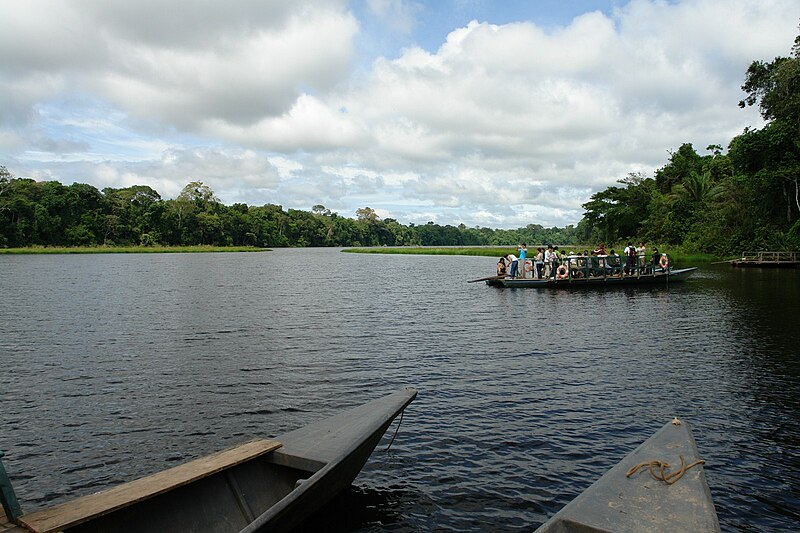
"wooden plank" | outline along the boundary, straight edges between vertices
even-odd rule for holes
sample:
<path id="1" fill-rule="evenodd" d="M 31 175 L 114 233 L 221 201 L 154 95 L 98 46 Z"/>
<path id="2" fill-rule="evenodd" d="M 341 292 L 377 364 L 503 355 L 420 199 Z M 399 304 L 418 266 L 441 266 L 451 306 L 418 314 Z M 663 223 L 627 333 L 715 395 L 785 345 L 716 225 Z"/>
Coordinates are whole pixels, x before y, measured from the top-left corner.
<path id="1" fill-rule="evenodd" d="M 166 492 L 237 465 L 272 451 L 280 447 L 280 442 L 262 439 L 250 442 L 197 459 L 164 471 L 123 484 L 104 491 L 78 498 L 72 501 L 20 517 L 19 522 L 37 533 L 50 533 L 62 530 Z"/>
<path id="2" fill-rule="evenodd" d="M 0 533 L 27 533 L 22 527 L 17 526 L 8 520 L 1 506 L 0 507 Z"/>
<path id="3" fill-rule="evenodd" d="M 2 532 L 13 527 L 14 523 L 13 525 L 7 518 L 1 505 L 0 508 L 0 532 Z"/>

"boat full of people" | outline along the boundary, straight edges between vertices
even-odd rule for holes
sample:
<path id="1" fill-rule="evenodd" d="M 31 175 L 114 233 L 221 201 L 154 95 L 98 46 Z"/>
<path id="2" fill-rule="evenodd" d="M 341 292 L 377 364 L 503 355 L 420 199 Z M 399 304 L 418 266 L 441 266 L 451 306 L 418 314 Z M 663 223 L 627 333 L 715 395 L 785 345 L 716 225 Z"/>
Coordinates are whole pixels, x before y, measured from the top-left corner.
<path id="1" fill-rule="evenodd" d="M 698 268 L 694 267 L 678 269 L 673 268 L 669 255 L 660 253 L 655 247 L 648 258 L 645 254 L 646 250 L 643 243 L 638 246 L 628 243 L 621 257 L 613 249 L 607 252 L 603 243 L 592 252 L 585 250 L 581 253 L 574 250 L 561 253 L 556 245 L 539 248 L 533 257 L 528 257 L 526 244 L 521 244 L 518 248 L 519 257 L 513 254 L 509 254 L 500 258 L 497 265 L 497 275 L 480 280 L 491 286 L 512 288 L 629 285 L 640 285 L 667 284 L 686 280 Z"/>

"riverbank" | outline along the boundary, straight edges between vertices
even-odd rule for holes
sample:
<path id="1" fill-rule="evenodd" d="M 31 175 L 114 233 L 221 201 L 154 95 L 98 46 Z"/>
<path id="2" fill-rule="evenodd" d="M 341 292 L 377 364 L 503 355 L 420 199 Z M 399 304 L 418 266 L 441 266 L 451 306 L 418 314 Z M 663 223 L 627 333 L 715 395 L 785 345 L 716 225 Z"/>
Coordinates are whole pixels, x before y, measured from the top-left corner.
<path id="1" fill-rule="evenodd" d="M 506 246 L 504 247 L 381 247 L 359 248 L 344 248 L 342 252 L 353 253 L 418 255 L 452 255 L 498 257 L 512 253 L 517 254 L 516 246 Z M 658 246 L 658 249 L 669 256 L 673 262 L 688 263 L 709 263 L 721 259 L 712 255 L 683 250 L 679 247 Z M 581 246 L 569 245 L 560 247 L 560 251 L 568 253 L 573 250 L 577 253 L 587 250 L 591 250 L 592 246 Z M 535 252 L 535 247 L 529 247 L 529 256 Z M 618 247 L 618 254 L 624 249 L 624 245 Z"/>
<path id="2" fill-rule="evenodd" d="M 230 247 L 222 247 L 210 246 L 148 246 L 112 247 L 107 246 L 87 247 L 35 247 L 13 248 L 0 248 L 0 254 L 99 254 L 122 253 L 205 253 L 228 252 L 256 252 L 269 251 L 269 249 L 248 246 Z"/>

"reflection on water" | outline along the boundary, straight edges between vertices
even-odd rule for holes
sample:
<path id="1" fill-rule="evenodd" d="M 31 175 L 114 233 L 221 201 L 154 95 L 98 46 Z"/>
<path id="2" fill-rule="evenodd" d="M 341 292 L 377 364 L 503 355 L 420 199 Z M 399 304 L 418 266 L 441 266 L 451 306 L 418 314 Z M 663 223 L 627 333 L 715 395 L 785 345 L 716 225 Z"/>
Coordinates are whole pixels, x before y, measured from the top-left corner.
<path id="1" fill-rule="evenodd" d="M 351 490 L 332 502 L 321 520 L 337 530 L 529 531 L 551 515 L 675 414 L 693 426 L 723 530 L 795 530 L 800 516 L 800 394 L 800 271 L 736 270 L 726 267 L 702 267 L 689 282 L 668 287 L 572 291 L 510 290 L 465 283 L 494 271 L 493 258 L 354 255 L 316 249 L 250 254 L 59 256 L 0 256 L 1 309 L 0 444 L 24 509 L 29 510 L 138 477 L 256 436 L 272 436 L 410 384 L 421 392 L 409 407 L 394 445 L 386 453 L 387 435 Z"/>

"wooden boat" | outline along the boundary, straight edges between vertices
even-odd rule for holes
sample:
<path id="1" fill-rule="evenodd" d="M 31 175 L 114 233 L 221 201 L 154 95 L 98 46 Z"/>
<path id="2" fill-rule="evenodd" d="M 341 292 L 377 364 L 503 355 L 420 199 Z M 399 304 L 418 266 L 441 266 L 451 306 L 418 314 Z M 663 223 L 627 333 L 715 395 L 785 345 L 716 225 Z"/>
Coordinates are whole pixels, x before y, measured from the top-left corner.
<path id="1" fill-rule="evenodd" d="M 640 285 L 666 285 L 677 282 L 685 281 L 698 267 L 680 269 L 672 269 L 645 274 L 635 275 L 600 275 L 594 276 L 543 279 L 515 278 L 487 279 L 485 283 L 490 286 L 513 288 L 559 288 L 592 286 L 593 287 L 623 286 Z"/>
<path id="2" fill-rule="evenodd" d="M 693 436 L 687 423 L 675 420 L 663 427 L 540 527 L 536 533 L 605 532 L 720 532 L 720 527 Z M 695 465 L 685 469 L 682 476 L 670 478 L 671 473 L 664 474 L 655 466 L 655 475 L 667 478 L 672 484 L 654 478 L 642 464 L 654 460 L 667 462 L 670 466 L 666 472 L 679 473 L 681 464 Z M 638 465 L 641 470 L 630 474 Z"/>
<path id="3" fill-rule="evenodd" d="M 5 521 L 9 528 L 4 533 L 31 531 L 39 533 L 64 532 L 226 532 L 289 531 L 351 484 L 391 423 L 417 395 L 417 390 L 407 388 L 270 440 L 252 441 L 116 487 L 18 517 L 14 526 L 0 514 L 0 532 Z M 3 498 L 4 509 L 10 503 Z"/>

